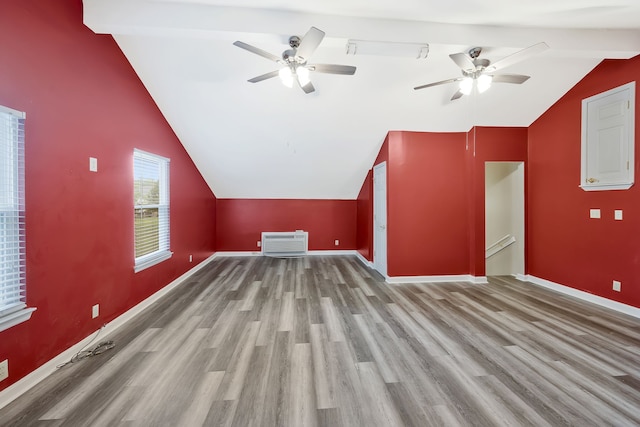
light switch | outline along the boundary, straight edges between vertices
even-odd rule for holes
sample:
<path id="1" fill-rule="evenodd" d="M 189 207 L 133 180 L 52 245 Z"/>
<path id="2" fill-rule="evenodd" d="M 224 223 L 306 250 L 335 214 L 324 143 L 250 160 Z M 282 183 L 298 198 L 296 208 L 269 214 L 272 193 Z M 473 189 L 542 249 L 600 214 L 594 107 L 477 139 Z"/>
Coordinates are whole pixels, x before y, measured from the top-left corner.
<path id="1" fill-rule="evenodd" d="M 595 219 L 600 219 L 601 217 L 601 213 L 600 209 L 590 209 L 590 218 Z"/>
<path id="2" fill-rule="evenodd" d="M 623 220 L 623 210 L 615 210 L 614 213 L 614 219 L 617 220 Z"/>
<path id="3" fill-rule="evenodd" d="M 89 170 L 93 172 L 97 172 L 98 169 L 97 158 L 91 157 L 89 159 Z"/>

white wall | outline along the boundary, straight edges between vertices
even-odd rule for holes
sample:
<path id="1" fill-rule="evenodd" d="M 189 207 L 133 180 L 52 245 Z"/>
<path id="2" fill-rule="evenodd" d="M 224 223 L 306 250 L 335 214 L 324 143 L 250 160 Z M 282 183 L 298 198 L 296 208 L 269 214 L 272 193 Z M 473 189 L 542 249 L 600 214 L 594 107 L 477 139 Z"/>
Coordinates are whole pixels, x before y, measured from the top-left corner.
<path id="1" fill-rule="evenodd" d="M 485 162 L 485 248 L 507 235 L 511 234 L 516 238 L 516 242 L 486 260 L 486 272 L 487 276 L 496 275 L 505 275 L 524 274 L 524 162 Z"/>

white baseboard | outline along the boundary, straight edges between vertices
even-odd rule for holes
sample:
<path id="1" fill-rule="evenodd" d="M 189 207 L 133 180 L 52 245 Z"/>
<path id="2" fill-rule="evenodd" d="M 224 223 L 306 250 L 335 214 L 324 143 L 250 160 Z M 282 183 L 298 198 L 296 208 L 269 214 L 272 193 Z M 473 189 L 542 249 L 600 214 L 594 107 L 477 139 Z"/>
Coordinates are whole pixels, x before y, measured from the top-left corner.
<path id="1" fill-rule="evenodd" d="M 414 283 L 433 283 L 456 282 L 468 282 L 478 284 L 488 283 L 487 276 L 457 275 L 443 275 L 441 276 L 384 276 L 386 282 L 391 284 Z M 367 260 L 359 251 L 355 251 L 357 258 L 367 267 L 374 269 L 373 262 Z"/>
<path id="2" fill-rule="evenodd" d="M 307 254 L 311 256 L 336 256 L 351 255 L 355 255 L 357 251 L 353 250 L 310 250 Z"/>
<path id="3" fill-rule="evenodd" d="M 263 256 L 262 252 L 258 251 L 255 252 L 251 251 L 218 251 L 213 256 L 214 258 L 221 257 L 244 257 Z M 325 256 L 348 255 L 356 255 L 357 251 L 351 250 L 309 250 L 306 255 L 311 256 Z"/>
<path id="4" fill-rule="evenodd" d="M 57 366 L 69 361 L 72 357 L 96 338 L 97 330 L 84 339 L 65 350 L 18 381 L 0 392 L 0 409 L 1 409 L 25 393 L 40 382 L 56 371 Z M 178 286 L 185 282 L 186 279 L 202 268 L 210 261 L 216 257 L 212 255 L 174 280 L 164 287 L 108 323 L 103 326 L 98 339 L 94 344 L 97 344 L 124 325 L 148 307 Z"/>
<path id="5" fill-rule="evenodd" d="M 386 279 L 387 283 L 395 284 L 410 283 L 432 283 L 455 282 L 468 282 L 478 284 L 488 283 L 486 276 L 458 275 L 442 275 L 440 276 L 387 276 Z"/>
<path id="6" fill-rule="evenodd" d="M 365 258 L 360 252 L 356 250 L 355 253 L 355 254 L 361 263 L 363 263 L 366 267 L 373 268 L 373 262 L 370 261 Z"/>
<path id="7" fill-rule="evenodd" d="M 262 252 L 260 251 L 219 251 L 215 253 L 214 252 L 213 258 L 226 257 L 245 257 L 262 256 Z"/>
<path id="8" fill-rule="evenodd" d="M 640 318 L 640 308 L 639 308 L 615 301 L 602 297 L 564 285 L 530 275 L 525 276 L 527 282 L 553 290 L 603 307 L 611 309 L 618 312 L 623 313 L 636 318 Z"/>

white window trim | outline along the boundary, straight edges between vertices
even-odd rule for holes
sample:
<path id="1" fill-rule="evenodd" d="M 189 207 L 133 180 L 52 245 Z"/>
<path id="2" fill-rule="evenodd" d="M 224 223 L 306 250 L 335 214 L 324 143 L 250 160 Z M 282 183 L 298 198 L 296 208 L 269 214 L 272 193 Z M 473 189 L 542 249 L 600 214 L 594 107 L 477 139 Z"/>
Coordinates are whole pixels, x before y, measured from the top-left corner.
<path id="1" fill-rule="evenodd" d="M 26 321 L 30 319 L 32 314 L 38 308 L 32 307 L 27 307 L 26 304 L 22 303 L 13 308 L 12 310 L 7 310 L 0 318 L 0 332 L 10 328 Z"/>
<path id="2" fill-rule="evenodd" d="M 134 264 L 134 272 L 137 273 L 162 262 L 172 257 L 173 253 L 170 250 L 170 229 L 166 231 L 169 235 L 169 248 L 159 250 L 155 252 L 136 258 Z M 168 172 L 168 168 L 170 164 L 170 159 L 162 156 L 147 152 L 138 149 L 134 149 L 134 155 L 140 157 L 145 157 L 154 161 L 158 161 L 158 160 L 166 162 L 168 176 L 164 177 L 167 187 L 169 186 L 169 179 L 170 175 Z M 170 192 L 168 187 L 166 190 L 166 196 L 168 200 L 167 204 L 170 212 Z M 159 207 L 164 205 L 156 205 Z M 135 235 L 134 237 L 134 244 L 135 242 Z"/>
<path id="3" fill-rule="evenodd" d="M 173 252 L 166 250 L 162 250 L 140 257 L 136 259 L 136 263 L 134 267 L 134 272 L 138 272 L 153 266 L 172 257 Z"/>
<path id="4" fill-rule="evenodd" d="M 0 332 L 1 332 L 26 321 L 30 319 L 33 312 L 38 309 L 35 307 L 28 307 L 24 301 L 11 306 L 7 307 L 0 311 Z M 0 112 L 12 115 L 20 119 L 26 119 L 26 113 L 0 105 Z"/>

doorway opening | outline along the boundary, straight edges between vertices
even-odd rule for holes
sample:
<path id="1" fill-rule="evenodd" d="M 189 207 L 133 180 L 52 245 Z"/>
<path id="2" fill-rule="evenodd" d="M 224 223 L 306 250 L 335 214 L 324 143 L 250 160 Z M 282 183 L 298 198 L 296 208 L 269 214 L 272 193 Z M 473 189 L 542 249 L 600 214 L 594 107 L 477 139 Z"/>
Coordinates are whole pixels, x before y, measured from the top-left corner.
<path id="1" fill-rule="evenodd" d="M 387 204 L 386 161 L 374 166 L 373 175 L 373 217 L 373 265 L 376 270 L 385 277 L 387 276 Z"/>
<path id="2" fill-rule="evenodd" d="M 525 246 L 524 195 L 524 162 L 485 162 L 485 268 L 487 276 L 508 275 L 519 277 L 524 276 L 525 260 L 524 254 Z"/>

